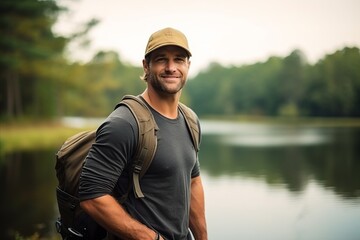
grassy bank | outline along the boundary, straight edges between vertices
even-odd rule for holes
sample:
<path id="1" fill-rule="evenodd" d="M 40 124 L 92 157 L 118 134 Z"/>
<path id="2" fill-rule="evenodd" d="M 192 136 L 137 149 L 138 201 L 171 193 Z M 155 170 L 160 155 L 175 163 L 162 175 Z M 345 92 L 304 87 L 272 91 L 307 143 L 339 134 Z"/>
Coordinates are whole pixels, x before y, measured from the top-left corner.
<path id="1" fill-rule="evenodd" d="M 95 126 L 91 127 L 90 126 L 81 129 L 68 127 L 58 123 L 38 123 L 34 124 L 26 123 L 27 124 L 22 123 L 20 124 L 0 124 L 0 155 L 15 151 L 41 149 L 57 148 L 70 136 L 81 131 L 95 128 Z M 218 116 L 214 117 L 201 118 L 203 119 L 222 120 L 244 122 L 293 125 L 291 124 L 321 127 L 360 127 L 360 119 L 346 118 L 281 118 L 259 117 L 251 117 L 241 116 L 225 117 Z"/>
<path id="2" fill-rule="evenodd" d="M 83 129 L 67 127 L 63 125 L 55 123 L 43 123 L 39 124 L 20 124 L 0 125 L 0 154 L 3 155 L 10 152 L 22 150 L 44 149 L 55 148 L 60 146 L 66 139 L 72 135 L 81 131 L 89 129 L 90 128 L 83 128 Z"/>

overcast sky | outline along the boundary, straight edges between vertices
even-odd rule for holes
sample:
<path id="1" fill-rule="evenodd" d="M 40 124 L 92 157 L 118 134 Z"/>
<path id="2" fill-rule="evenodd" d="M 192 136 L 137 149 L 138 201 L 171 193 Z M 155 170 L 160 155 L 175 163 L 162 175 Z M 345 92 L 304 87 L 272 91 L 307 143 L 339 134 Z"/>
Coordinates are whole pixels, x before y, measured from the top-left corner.
<path id="1" fill-rule="evenodd" d="M 360 47 L 360 0 L 181 0 L 177 1 L 163 0 L 130 0 L 126 1 L 118 0 L 61 0 L 70 8 L 70 12 L 62 17 L 54 30 L 63 34 L 69 32 L 81 23 L 94 17 L 101 21 L 90 33 L 91 46 L 85 51 L 72 51 L 74 56 L 86 60 L 99 50 L 114 50 L 118 52 L 123 60 L 135 65 L 140 65 L 148 38 L 151 33 L 165 27 L 173 27 L 179 29 L 187 35 L 193 56 L 191 70 L 193 74 L 205 67 L 211 62 L 215 61 L 225 65 L 229 64 L 240 65 L 263 61 L 273 55 L 285 57 L 294 49 L 302 50 L 310 63 L 314 63 L 325 55 L 348 46 Z"/>

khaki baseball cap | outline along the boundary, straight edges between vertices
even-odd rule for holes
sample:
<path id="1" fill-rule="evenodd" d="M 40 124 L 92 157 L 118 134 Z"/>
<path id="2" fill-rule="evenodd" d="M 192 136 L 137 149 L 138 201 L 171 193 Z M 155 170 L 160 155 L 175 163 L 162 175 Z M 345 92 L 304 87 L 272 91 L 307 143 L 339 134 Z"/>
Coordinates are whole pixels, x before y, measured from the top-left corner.
<path id="1" fill-rule="evenodd" d="M 171 45 L 178 46 L 186 50 L 190 58 L 192 55 L 189 48 L 187 39 L 185 35 L 181 32 L 178 30 L 171 28 L 166 28 L 156 32 L 151 35 L 148 41 L 145 52 L 145 57 L 151 52 L 161 47 Z"/>

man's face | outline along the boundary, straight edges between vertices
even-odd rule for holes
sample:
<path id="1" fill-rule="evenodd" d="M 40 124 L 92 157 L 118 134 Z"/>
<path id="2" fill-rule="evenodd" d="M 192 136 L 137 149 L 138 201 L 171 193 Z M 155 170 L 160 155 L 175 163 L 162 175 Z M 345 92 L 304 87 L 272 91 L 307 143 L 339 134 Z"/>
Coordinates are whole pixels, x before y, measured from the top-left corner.
<path id="1" fill-rule="evenodd" d="M 184 86 L 186 82 L 190 63 L 187 53 L 184 49 L 176 46 L 167 46 L 154 50 L 151 54 L 149 64 L 144 59 L 143 63 L 144 71 L 148 76 L 147 80 L 149 87 L 154 89 L 157 93 L 162 94 L 175 94 L 179 92 Z"/>

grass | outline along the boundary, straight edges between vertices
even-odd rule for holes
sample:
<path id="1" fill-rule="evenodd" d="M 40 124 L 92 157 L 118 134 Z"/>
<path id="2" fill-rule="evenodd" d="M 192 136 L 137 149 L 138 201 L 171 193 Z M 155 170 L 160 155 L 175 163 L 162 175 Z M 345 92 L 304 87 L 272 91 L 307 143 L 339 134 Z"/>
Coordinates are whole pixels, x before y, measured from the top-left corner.
<path id="1" fill-rule="evenodd" d="M 29 123 L 7 124 L 0 124 L 0 157 L 11 152 L 25 150 L 33 150 L 55 148 L 60 147 L 63 142 L 69 137 L 81 131 L 96 128 L 88 126 L 80 129 L 68 127 L 58 123 L 47 122 L 45 123 L 39 123 L 33 124 Z M 218 117 L 205 118 L 203 119 L 224 120 L 250 122 L 284 124 L 296 124 L 326 127 L 360 127 L 360 118 L 301 118 L 278 118 L 237 116 L 233 117 Z"/>
<path id="2" fill-rule="evenodd" d="M 25 150 L 46 149 L 59 147 L 67 138 L 81 131 L 91 129 L 89 128 L 83 128 L 81 129 L 68 127 L 60 124 L 54 123 L 43 123 L 39 124 L 20 124 L 0 125 L 0 156 L 14 151 Z"/>

